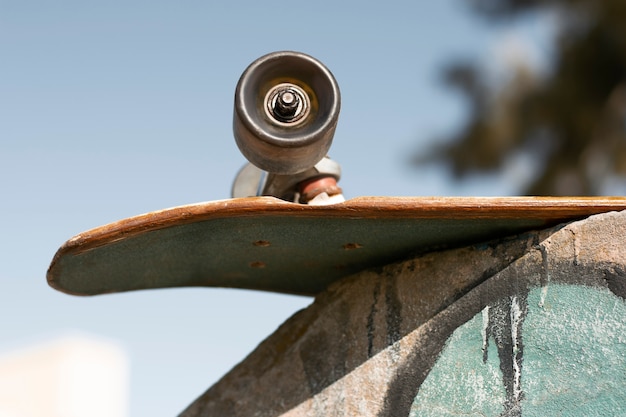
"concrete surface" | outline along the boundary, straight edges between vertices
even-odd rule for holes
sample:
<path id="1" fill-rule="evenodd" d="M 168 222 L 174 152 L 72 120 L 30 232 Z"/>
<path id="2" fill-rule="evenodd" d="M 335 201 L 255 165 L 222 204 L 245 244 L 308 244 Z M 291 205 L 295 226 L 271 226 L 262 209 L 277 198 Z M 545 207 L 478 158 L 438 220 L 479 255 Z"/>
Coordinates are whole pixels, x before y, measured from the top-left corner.
<path id="1" fill-rule="evenodd" d="M 294 315 L 244 360 L 180 414 L 184 417 L 231 416 L 412 416 L 606 416 L 626 414 L 626 212 L 612 212 L 547 230 L 469 247 L 428 254 L 349 277 L 318 295 L 312 305 Z"/>

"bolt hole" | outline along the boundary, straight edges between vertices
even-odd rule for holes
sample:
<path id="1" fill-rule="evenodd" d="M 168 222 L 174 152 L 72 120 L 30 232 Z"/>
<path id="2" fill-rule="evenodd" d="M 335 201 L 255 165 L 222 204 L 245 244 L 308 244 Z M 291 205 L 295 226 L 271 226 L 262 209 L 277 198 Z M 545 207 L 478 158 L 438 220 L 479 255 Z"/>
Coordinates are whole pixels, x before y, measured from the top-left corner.
<path id="1" fill-rule="evenodd" d="M 359 249 L 363 247 L 361 244 L 357 243 L 347 243 L 342 246 L 344 250 L 350 250 Z"/>
<path id="2" fill-rule="evenodd" d="M 264 240 L 259 240 L 254 242 L 253 241 L 253 245 L 259 247 L 267 247 L 271 245 L 272 244 L 268 241 Z"/>
<path id="3" fill-rule="evenodd" d="M 259 261 L 255 261 L 255 262 L 250 263 L 250 267 L 253 268 L 259 269 L 267 267 L 265 266 L 267 265 L 263 262 Z"/>

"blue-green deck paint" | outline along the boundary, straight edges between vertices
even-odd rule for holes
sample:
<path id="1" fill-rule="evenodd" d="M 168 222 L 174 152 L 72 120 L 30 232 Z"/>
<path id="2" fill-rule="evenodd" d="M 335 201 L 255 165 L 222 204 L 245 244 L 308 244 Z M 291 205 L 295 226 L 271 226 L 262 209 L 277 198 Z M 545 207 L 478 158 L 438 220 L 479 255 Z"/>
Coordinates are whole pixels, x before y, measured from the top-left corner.
<path id="1" fill-rule="evenodd" d="M 454 331 L 431 371 L 420 388 L 410 410 L 410 417 L 445 416 L 526 416 L 530 417 L 557 416 L 626 416 L 626 302 L 608 289 L 554 283 L 547 286 L 531 289 L 527 296 L 511 296 L 489 306 Z M 494 309 L 508 314 L 494 314 Z"/>

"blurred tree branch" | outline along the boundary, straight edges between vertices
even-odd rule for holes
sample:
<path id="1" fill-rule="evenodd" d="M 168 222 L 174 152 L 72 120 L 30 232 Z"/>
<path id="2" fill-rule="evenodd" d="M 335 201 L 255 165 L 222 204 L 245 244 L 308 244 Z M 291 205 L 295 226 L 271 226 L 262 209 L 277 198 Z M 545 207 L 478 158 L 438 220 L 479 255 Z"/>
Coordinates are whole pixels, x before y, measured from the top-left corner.
<path id="1" fill-rule="evenodd" d="M 457 62 L 444 70 L 444 82 L 461 92 L 470 101 L 470 119 L 461 131 L 442 141 L 425 155 L 415 157 L 414 163 L 447 162 L 458 179 L 473 173 L 501 171 L 509 159 L 519 153 L 529 154 L 535 176 L 523 192 L 530 195 L 596 195 L 602 193 L 609 178 L 626 175 L 626 0 L 470 0 L 471 9 L 491 22 L 510 19 L 529 11 L 558 14 L 559 22 L 553 66 L 548 74 L 539 74 L 522 65 L 515 68 L 505 84 L 496 86 L 488 80 L 485 71 L 472 62 Z"/>

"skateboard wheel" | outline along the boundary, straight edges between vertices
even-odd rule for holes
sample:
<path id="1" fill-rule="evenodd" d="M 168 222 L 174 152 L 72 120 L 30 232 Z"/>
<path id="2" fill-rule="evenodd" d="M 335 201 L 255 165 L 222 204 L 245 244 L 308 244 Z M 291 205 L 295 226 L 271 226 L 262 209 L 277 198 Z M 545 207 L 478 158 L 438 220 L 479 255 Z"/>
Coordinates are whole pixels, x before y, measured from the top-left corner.
<path id="1" fill-rule="evenodd" d="M 284 51 L 271 53 L 256 60 L 245 70 L 238 82 L 235 94 L 233 129 L 236 142 L 243 155 L 253 164 L 263 170 L 278 174 L 295 174 L 311 168 L 326 155 L 330 147 L 338 119 L 340 108 L 340 94 L 338 85 L 333 75 L 322 63 L 310 56 L 298 52 Z"/>

